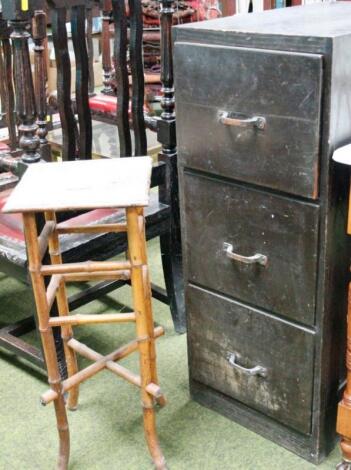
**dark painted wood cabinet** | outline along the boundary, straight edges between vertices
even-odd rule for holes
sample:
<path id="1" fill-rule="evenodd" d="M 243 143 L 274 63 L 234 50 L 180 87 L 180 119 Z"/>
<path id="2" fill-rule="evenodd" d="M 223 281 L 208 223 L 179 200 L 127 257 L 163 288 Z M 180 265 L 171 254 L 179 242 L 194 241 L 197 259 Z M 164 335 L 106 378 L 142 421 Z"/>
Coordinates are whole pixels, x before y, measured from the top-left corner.
<path id="1" fill-rule="evenodd" d="M 268 11 L 176 27 L 174 49 L 178 150 L 186 292 L 189 362 L 191 394 L 197 400 L 316 463 L 321 461 L 334 445 L 336 407 L 344 379 L 345 324 L 349 258 L 350 252 L 346 232 L 346 204 L 349 178 L 330 160 L 334 149 L 351 141 L 351 3 L 339 2 Z"/>

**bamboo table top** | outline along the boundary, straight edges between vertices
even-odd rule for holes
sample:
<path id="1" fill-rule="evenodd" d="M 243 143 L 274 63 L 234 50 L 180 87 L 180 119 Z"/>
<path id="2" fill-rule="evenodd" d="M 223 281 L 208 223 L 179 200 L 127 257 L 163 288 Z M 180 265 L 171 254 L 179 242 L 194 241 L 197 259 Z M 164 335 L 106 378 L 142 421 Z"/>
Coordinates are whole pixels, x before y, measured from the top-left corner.
<path id="1" fill-rule="evenodd" d="M 12 193 L 4 207 L 3 212 L 41 212 L 47 210 L 61 211 L 67 210 L 141 206 L 148 206 L 152 163 L 152 159 L 148 157 L 134 157 L 132 158 L 122 158 L 51 163 L 38 163 L 30 165 Z"/>

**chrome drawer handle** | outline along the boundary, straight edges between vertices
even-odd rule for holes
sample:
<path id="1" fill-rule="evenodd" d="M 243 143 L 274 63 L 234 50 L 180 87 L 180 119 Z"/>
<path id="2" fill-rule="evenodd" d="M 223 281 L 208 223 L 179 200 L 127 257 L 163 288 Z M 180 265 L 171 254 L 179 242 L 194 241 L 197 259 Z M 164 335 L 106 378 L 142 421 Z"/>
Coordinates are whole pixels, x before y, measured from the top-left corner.
<path id="1" fill-rule="evenodd" d="M 223 249 L 227 257 L 232 260 L 240 262 L 246 264 L 259 264 L 263 266 L 266 266 L 268 262 L 268 257 L 265 255 L 257 253 L 252 256 L 244 256 L 233 252 L 233 245 L 228 243 L 223 243 Z"/>
<path id="2" fill-rule="evenodd" d="M 267 368 L 258 365 L 253 367 L 254 368 L 246 368 L 242 366 L 239 365 L 236 361 L 236 357 L 235 353 L 228 353 L 228 355 L 227 359 L 230 365 L 234 368 L 246 374 L 253 376 L 260 376 L 264 378 L 268 377 L 267 376 Z"/>
<path id="3" fill-rule="evenodd" d="M 248 118 L 244 118 L 234 117 L 235 115 L 225 111 L 221 111 L 219 114 L 219 122 L 229 126 L 250 128 L 256 128 L 262 130 L 266 127 L 266 118 L 259 116 L 255 116 Z"/>

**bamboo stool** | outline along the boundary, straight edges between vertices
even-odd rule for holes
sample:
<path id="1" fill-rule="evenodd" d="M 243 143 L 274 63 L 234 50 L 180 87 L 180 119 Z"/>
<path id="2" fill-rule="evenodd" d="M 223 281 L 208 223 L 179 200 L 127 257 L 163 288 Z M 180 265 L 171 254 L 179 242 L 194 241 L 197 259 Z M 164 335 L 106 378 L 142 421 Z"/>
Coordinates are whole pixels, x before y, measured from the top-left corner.
<path id="1" fill-rule="evenodd" d="M 158 384 L 156 365 L 155 339 L 164 333 L 162 326 L 154 329 L 151 304 L 151 292 L 146 255 L 145 222 L 143 211 L 148 202 L 152 163 L 149 157 L 40 164 L 31 165 L 9 199 L 4 209 L 5 212 L 22 212 L 23 216 L 29 267 L 37 310 L 38 322 L 48 374 L 48 380 L 51 388 L 40 397 L 43 405 L 54 401 L 60 445 L 59 450 L 58 469 L 67 469 L 69 458 L 69 432 L 64 395 L 68 391 L 68 409 L 77 409 L 79 384 L 105 368 L 140 388 L 143 411 L 145 437 L 156 469 L 166 469 L 166 464 L 158 442 L 156 431 L 154 404 L 165 405 L 165 399 Z M 112 313 L 95 315 L 69 314 L 66 292 L 66 282 L 78 281 L 131 279 L 134 311 L 129 313 Z M 63 264 L 60 252 L 59 235 L 70 233 L 102 233 L 107 232 L 127 232 L 128 254 L 126 261 L 87 262 Z M 136 339 L 105 356 L 98 353 L 73 338 L 73 326 L 86 324 L 134 322 L 136 327 Z M 56 211 L 97 208 L 124 208 L 126 213 L 126 223 L 68 227 L 56 223 Z M 59 373 L 52 331 L 55 326 L 61 326 L 68 372 L 68 379 L 62 381 Z M 138 350 L 140 359 L 140 375 L 135 374 L 115 362 Z M 95 362 L 79 372 L 77 364 L 76 353 Z M 44 213 L 45 224 L 39 235 L 37 230 L 36 213 Z M 56 297 L 60 316 L 50 318 L 50 310 Z M 42 261 L 48 248 L 51 264 L 43 266 Z M 51 276 L 46 289 L 45 276 Z"/>
<path id="2" fill-rule="evenodd" d="M 336 429 L 341 438 L 340 446 L 343 458 L 342 462 L 338 464 L 336 468 L 339 470 L 351 470 L 351 283 L 350 281 L 348 291 L 348 301 L 347 324 L 347 339 L 346 362 L 347 371 L 346 384 L 342 399 L 338 405 L 337 422 Z M 347 145 L 335 151 L 333 155 L 333 160 L 339 163 L 350 166 L 351 164 L 351 145 Z M 349 207 L 347 227 L 347 233 L 351 236 L 351 187 L 350 185 L 349 200 Z M 346 167 L 346 171 L 350 172 L 350 169 Z"/>

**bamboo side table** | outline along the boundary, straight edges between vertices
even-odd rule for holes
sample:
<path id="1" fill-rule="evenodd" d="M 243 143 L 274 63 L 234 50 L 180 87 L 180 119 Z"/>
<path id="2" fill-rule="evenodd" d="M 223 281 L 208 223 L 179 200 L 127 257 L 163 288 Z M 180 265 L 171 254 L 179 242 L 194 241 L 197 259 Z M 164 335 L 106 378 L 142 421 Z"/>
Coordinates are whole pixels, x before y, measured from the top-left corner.
<path id="1" fill-rule="evenodd" d="M 150 157 L 40 164 L 30 166 L 10 197 L 4 209 L 5 212 L 23 212 L 29 266 L 37 311 L 39 329 L 51 388 L 40 397 L 44 405 L 54 402 L 60 443 L 58 469 L 67 470 L 69 458 L 69 433 L 64 396 L 68 391 L 68 408 L 77 409 L 79 384 L 105 368 L 140 388 L 143 411 L 145 436 L 156 469 L 166 469 L 166 464 L 157 439 L 154 407 L 155 401 L 164 406 L 165 399 L 158 384 L 156 365 L 155 339 L 164 333 L 162 327 L 154 328 L 151 304 L 151 292 L 146 253 L 144 208 L 148 202 L 152 163 Z M 96 315 L 69 314 L 66 292 L 66 283 L 91 280 L 107 280 L 131 279 L 134 311 L 129 313 L 112 313 Z M 71 233 L 85 233 L 126 232 L 128 244 L 128 255 L 125 261 L 87 262 L 62 264 L 59 235 Z M 102 323 L 118 323 L 135 322 L 137 338 L 126 345 L 104 356 L 73 338 L 73 326 Z M 55 212 L 61 211 L 97 208 L 117 208 L 126 210 L 126 223 L 68 227 L 57 224 Z M 52 329 L 57 326 L 61 327 L 69 378 L 62 381 L 59 373 Z M 140 375 L 135 374 L 115 362 L 138 350 L 140 361 Z M 91 365 L 79 371 L 76 356 L 77 353 L 93 361 Z M 37 231 L 36 213 L 44 213 L 46 223 L 39 235 Z M 50 318 L 50 310 L 56 297 L 60 316 Z M 52 264 L 42 265 L 42 259 L 48 248 Z M 47 275 L 50 279 L 47 289 L 44 280 Z"/>
<path id="2" fill-rule="evenodd" d="M 341 449 L 343 461 L 335 467 L 339 470 L 351 470 L 351 283 L 350 281 L 348 291 L 348 301 L 347 324 L 347 339 L 346 362 L 347 373 L 346 382 L 346 386 L 344 391 L 342 400 L 338 403 L 337 424 L 337 432 L 341 437 L 340 447 Z M 336 150 L 333 155 L 333 160 L 339 163 L 350 166 L 351 164 L 351 144 L 349 144 Z M 349 200 L 349 207 L 347 229 L 347 233 L 351 236 L 351 187 L 350 185 Z"/>

